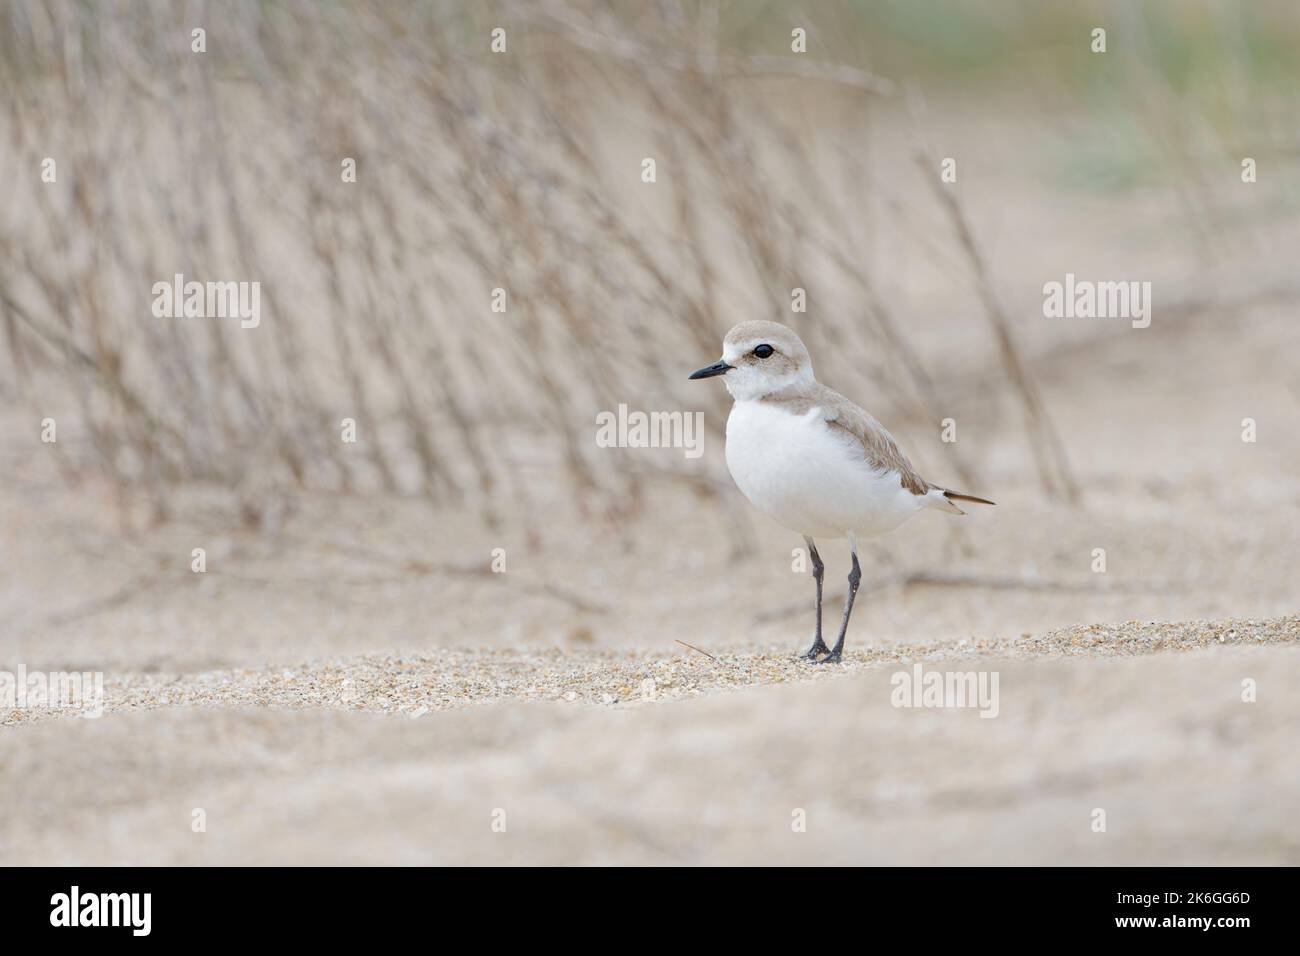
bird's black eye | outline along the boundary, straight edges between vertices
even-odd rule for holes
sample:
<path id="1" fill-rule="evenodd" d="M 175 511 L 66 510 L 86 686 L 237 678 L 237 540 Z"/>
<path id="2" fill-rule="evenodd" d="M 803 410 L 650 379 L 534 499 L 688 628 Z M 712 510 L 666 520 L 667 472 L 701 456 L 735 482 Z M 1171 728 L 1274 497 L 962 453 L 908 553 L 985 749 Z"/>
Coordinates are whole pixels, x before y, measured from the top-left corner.
<path id="1" fill-rule="evenodd" d="M 768 344 L 759 344 L 753 351 L 754 355 L 760 358 L 766 358 L 772 355 L 774 351 L 773 347 Z"/>

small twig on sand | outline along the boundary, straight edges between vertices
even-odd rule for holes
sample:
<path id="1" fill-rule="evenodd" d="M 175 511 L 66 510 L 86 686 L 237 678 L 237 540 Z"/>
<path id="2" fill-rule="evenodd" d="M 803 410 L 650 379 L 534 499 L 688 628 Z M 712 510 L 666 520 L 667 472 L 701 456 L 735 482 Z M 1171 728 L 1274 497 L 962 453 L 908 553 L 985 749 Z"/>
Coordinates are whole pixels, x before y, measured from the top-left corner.
<path id="1" fill-rule="evenodd" d="M 705 656 L 718 663 L 722 662 L 713 655 L 699 648 L 680 640 L 675 639 L 677 644 L 678 643 Z"/>
<path id="2" fill-rule="evenodd" d="M 162 581 L 162 577 L 154 572 L 125 585 L 107 596 L 90 600 L 50 615 L 45 622 L 51 627 L 59 627 L 115 609 L 156 588 Z"/>
<path id="3" fill-rule="evenodd" d="M 448 562 L 437 562 L 381 552 L 351 544 L 327 541 L 315 541 L 305 538 L 287 538 L 282 536 L 282 540 L 288 540 L 306 547 L 314 547 L 389 567 L 402 576 L 409 575 L 427 576 L 437 574 L 487 579 L 501 577 L 493 573 L 486 562 L 455 564 Z M 609 613 L 611 609 L 607 604 L 590 600 L 558 585 L 545 581 L 539 584 L 524 583 L 515 585 L 520 591 L 561 601 L 580 611 L 601 614 Z"/>

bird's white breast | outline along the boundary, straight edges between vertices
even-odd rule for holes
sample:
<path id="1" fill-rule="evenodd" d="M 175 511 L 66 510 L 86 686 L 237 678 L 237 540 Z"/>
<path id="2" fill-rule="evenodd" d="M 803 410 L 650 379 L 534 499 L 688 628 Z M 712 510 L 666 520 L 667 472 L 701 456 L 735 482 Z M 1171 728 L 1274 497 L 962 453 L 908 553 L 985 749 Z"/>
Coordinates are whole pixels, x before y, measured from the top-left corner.
<path id="1" fill-rule="evenodd" d="M 749 400 L 734 403 L 726 428 L 726 462 L 736 484 L 755 506 L 787 529 L 815 537 L 844 537 L 850 531 L 867 536 L 892 530 L 925 505 L 924 498 L 904 489 L 897 473 L 873 469 L 854 439 L 825 423 L 820 407 L 803 414 L 794 414 L 778 404 Z"/>

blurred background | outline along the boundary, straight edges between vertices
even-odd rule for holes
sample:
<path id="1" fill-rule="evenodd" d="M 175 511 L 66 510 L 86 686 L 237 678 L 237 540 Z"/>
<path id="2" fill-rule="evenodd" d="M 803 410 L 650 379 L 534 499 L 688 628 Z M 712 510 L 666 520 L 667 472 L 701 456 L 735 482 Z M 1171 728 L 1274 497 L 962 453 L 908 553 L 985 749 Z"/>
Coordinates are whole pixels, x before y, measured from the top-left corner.
<path id="1" fill-rule="evenodd" d="M 871 546 L 874 592 L 854 620 L 861 640 L 1001 635 L 1081 621 L 1220 616 L 1293 610 L 1300 380 L 1296 373 L 1300 10 L 1293 2 L 898 2 L 104 3 L 11 0 L 0 13 L 0 322 L 3 651 L 43 659 L 185 669 L 396 646 L 658 646 L 689 633 L 708 645 L 804 642 L 810 583 L 790 569 L 796 539 L 755 514 L 734 490 L 723 463 L 724 389 L 685 376 L 718 356 L 721 334 L 745 318 L 785 321 L 809 343 L 820 379 L 864 404 L 894 432 L 924 475 L 1000 502 L 962 523 L 929 515 Z M 1078 278 L 1153 283 L 1152 323 L 1043 317 L 1043 283 Z M 597 447 L 596 415 L 618 409 L 705 412 L 705 454 Z M 188 279 L 261 282 L 262 323 L 154 317 L 152 285 Z M 192 548 L 206 548 L 208 574 L 190 572 Z M 340 441 L 342 419 L 357 421 L 356 444 Z M 806 290 L 807 312 L 791 312 L 792 289 Z M 944 159 L 956 159 L 956 183 L 939 181 Z M 833 550 L 830 577 L 839 583 L 846 554 Z M 57 422 L 57 443 L 40 442 L 45 418 Z M 1242 442 L 1243 419 L 1257 421 L 1258 441 Z M 656 182 L 642 182 L 642 159 L 656 160 Z M 1242 182 L 1244 158 L 1256 161 L 1257 182 Z"/>

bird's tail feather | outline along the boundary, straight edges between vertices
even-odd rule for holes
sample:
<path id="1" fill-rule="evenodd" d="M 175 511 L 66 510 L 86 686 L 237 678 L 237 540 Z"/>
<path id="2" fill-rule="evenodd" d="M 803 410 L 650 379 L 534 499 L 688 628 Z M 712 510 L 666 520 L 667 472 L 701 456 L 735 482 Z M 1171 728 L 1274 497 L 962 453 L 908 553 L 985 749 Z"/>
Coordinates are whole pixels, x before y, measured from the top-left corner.
<path id="1" fill-rule="evenodd" d="M 994 506 L 996 503 L 986 499 L 971 495 L 946 490 L 942 493 L 950 500 L 958 500 Z"/>
<path id="2" fill-rule="evenodd" d="M 955 514 L 967 514 L 954 502 L 962 501 L 995 506 L 994 502 L 979 497 L 937 488 L 931 490 L 928 498 L 932 507 Z"/>

